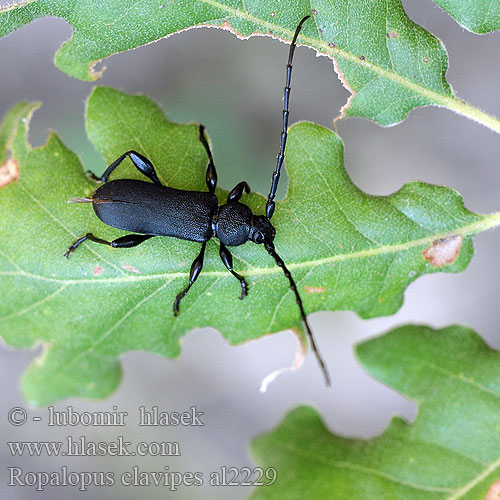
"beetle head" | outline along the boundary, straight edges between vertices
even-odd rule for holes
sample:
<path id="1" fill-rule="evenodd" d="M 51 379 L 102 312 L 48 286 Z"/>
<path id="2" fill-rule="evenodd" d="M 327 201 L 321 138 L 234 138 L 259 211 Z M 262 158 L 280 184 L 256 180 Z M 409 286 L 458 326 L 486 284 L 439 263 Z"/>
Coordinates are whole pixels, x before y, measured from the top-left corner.
<path id="1" fill-rule="evenodd" d="M 255 214 L 252 218 L 252 226 L 250 230 L 249 239 L 257 244 L 261 244 L 266 242 L 271 243 L 275 237 L 276 231 L 266 216 L 255 216 Z"/>

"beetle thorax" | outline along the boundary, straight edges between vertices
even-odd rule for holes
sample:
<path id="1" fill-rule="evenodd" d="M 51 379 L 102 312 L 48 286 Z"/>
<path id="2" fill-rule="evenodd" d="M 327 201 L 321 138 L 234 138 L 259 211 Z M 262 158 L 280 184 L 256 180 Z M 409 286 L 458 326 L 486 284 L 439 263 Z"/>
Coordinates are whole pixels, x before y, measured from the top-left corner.
<path id="1" fill-rule="evenodd" d="M 252 224 L 253 213 L 249 207 L 243 204 L 237 202 L 235 203 L 230 203 L 220 206 L 214 218 L 214 236 L 218 238 L 224 245 L 233 246 L 238 246 L 248 241 Z"/>
<path id="2" fill-rule="evenodd" d="M 275 229 L 271 224 L 267 217 L 254 215 L 249 207 L 239 202 L 232 202 L 219 207 L 217 212 L 214 217 L 212 223 L 213 235 L 219 239 L 224 245 L 233 246 L 241 245 L 250 240 L 258 244 L 273 241 L 276 233 Z"/>

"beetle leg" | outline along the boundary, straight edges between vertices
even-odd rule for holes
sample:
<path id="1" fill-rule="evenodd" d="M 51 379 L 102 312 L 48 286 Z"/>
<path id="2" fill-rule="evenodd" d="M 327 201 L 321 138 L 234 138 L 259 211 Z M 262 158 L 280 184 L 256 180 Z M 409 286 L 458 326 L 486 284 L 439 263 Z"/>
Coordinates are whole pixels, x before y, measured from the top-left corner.
<path id="1" fill-rule="evenodd" d="M 211 194 L 214 194 L 217 183 L 217 174 L 213 159 L 212 153 L 204 132 L 205 128 L 201 123 L 199 126 L 199 137 L 207 153 L 209 160 L 207 167 L 206 176 L 206 181 L 208 189 Z"/>
<path id="2" fill-rule="evenodd" d="M 234 202 L 238 202 L 243 194 L 243 189 L 248 195 L 250 192 L 250 188 L 247 182 L 243 181 L 238 184 L 232 190 L 229 194 L 227 199 L 227 203 Z"/>
<path id="3" fill-rule="evenodd" d="M 240 298 L 242 301 L 248 293 L 248 285 L 245 279 L 240 275 L 233 270 L 232 256 L 230 252 L 224 244 L 220 243 L 220 251 L 219 251 L 221 259 L 228 271 L 240 281 L 241 287 L 241 293 Z"/>
<path id="4" fill-rule="evenodd" d="M 126 157 L 130 158 L 136 168 L 144 175 L 158 185 L 162 185 L 157 175 L 154 167 L 150 160 L 134 150 L 131 150 L 118 157 L 105 171 L 100 178 L 90 171 L 87 172 L 90 177 L 94 180 L 102 182 L 107 182 L 110 175 L 113 171 Z"/>
<path id="5" fill-rule="evenodd" d="M 179 312 L 179 305 L 180 301 L 187 293 L 191 287 L 198 277 L 203 267 L 203 262 L 206 245 L 206 242 L 203 242 L 201 250 L 199 254 L 193 262 L 191 267 L 190 274 L 189 283 L 186 288 L 177 295 L 175 300 L 173 304 L 173 308 L 174 316 L 177 316 Z"/>
<path id="6" fill-rule="evenodd" d="M 129 248 L 134 247 L 140 244 L 155 235 L 150 235 L 132 234 L 121 237 L 112 241 L 107 241 L 94 236 L 92 233 L 87 233 L 86 235 L 79 238 L 70 246 L 68 250 L 64 255 L 68 259 L 69 255 L 74 252 L 79 245 L 85 241 L 88 240 L 98 243 L 108 245 L 112 247 L 121 248 Z"/>

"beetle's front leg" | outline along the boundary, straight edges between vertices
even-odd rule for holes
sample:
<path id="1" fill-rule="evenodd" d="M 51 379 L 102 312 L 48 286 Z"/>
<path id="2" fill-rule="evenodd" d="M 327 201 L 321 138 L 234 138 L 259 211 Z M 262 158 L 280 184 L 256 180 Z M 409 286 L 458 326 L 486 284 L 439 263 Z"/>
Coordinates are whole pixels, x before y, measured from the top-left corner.
<path id="1" fill-rule="evenodd" d="M 179 305 L 180 301 L 187 293 L 191 287 L 198 277 L 203 267 L 203 262 L 206 245 L 206 242 L 203 242 L 201 250 L 199 254 L 193 262 L 191 267 L 189 283 L 186 288 L 177 295 L 175 300 L 173 304 L 173 308 L 174 316 L 177 316 L 179 312 Z"/>
<path id="2" fill-rule="evenodd" d="M 238 202 L 243 194 L 243 189 L 248 195 L 250 192 L 250 188 L 247 182 L 243 181 L 236 185 L 229 194 L 227 199 L 227 203 L 234 202 Z"/>
<path id="3" fill-rule="evenodd" d="M 92 233 L 87 233 L 86 235 L 79 238 L 70 246 L 68 250 L 64 255 L 68 259 L 69 255 L 75 251 L 78 246 L 82 243 L 87 240 L 117 248 L 130 248 L 138 245 L 142 243 L 155 235 L 148 235 L 132 234 L 121 237 L 112 241 L 104 240 L 94 236 Z"/>
<path id="4" fill-rule="evenodd" d="M 242 301 L 248 293 L 248 285 L 245 279 L 240 275 L 233 270 L 233 265 L 232 256 L 230 252 L 224 244 L 220 243 L 220 251 L 219 251 L 221 259 L 228 271 L 240 281 L 241 289 L 241 293 L 240 298 Z"/>

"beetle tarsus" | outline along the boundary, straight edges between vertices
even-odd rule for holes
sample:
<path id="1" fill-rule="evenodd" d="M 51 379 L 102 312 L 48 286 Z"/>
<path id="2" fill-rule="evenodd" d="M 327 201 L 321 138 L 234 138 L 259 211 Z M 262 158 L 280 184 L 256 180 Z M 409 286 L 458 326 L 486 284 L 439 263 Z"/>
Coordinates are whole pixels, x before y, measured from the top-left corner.
<path id="1" fill-rule="evenodd" d="M 74 252 L 79 245 L 85 241 L 88 240 L 95 242 L 95 243 L 104 244 L 108 246 L 119 248 L 129 248 L 134 247 L 142 243 L 155 235 L 134 234 L 130 234 L 116 239 L 111 241 L 104 240 L 100 238 L 96 237 L 91 233 L 87 233 L 86 235 L 79 238 L 70 246 L 68 250 L 64 255 L 68 259 L 69 255 Z"/>
<path id="2" fill-rule="evenodd" d="M 241 291 L 240 300 L 243 300 L 248 294 L 248 286 L 247 282 L 243 278 L 241 282 Z"/>
<path id="3" fill-rule="evenodd" d="M 86 235 L 79 238 L 69 247 L 67 252 L 64 255 L 64 257 L 69 258 L 70 254 L 74 253 L 74 252 L 79 245 L 85 241 L 91 236 L 92 236 L 91 233 L 87 233 Z"/>
<path id="4" fill-rule="evenodd" d="M 91 171 L 89 170 L 87 170 L 86 173 L 87 177 L 97 182 L 101 182 L 101 178 L 99 177 Z"/>
<path id="5" fill-rule="evenodd" d="M 207 166 L 206 175 L 206 181 L 207 187 L 210 193 L 214 195 L 217 184 L 218 179 L 216 169 L 213 158 L 212 152 L 205 135 L 205 129 L 204 125 L 200 124 L 199 127 L 199 138 L 206 151 L 209 161 Z"/>
<path id="6" fill-rule="evenodd" d="M 190 277 L 189 282 L 185 289 L 178 293 L 174 301 L 173 306 L 173 311 L 175 317 L 179 314 L 179 307 L 180 301 L 187 293 L 193 284 L 197 279 L 203 267 L 203 263 L 205 250 L 206 246 L 206 242 L 204 242 L 200 252 L 193 262 L 191 268 L 190 273 Z"/>
<path id="7" fill-rule="evenodd" d="M 232 254 L 230 252 L 224 244 L 220 243 L 220 247 L 219 251 L 220 257 L 225 266 L 230 273 L 240 281 L 241 291 L 240 300 L 243 300 L 246 295 L 248 295 L 248 284 L 243 276 L 234 271 L 233 266 Z"/>

